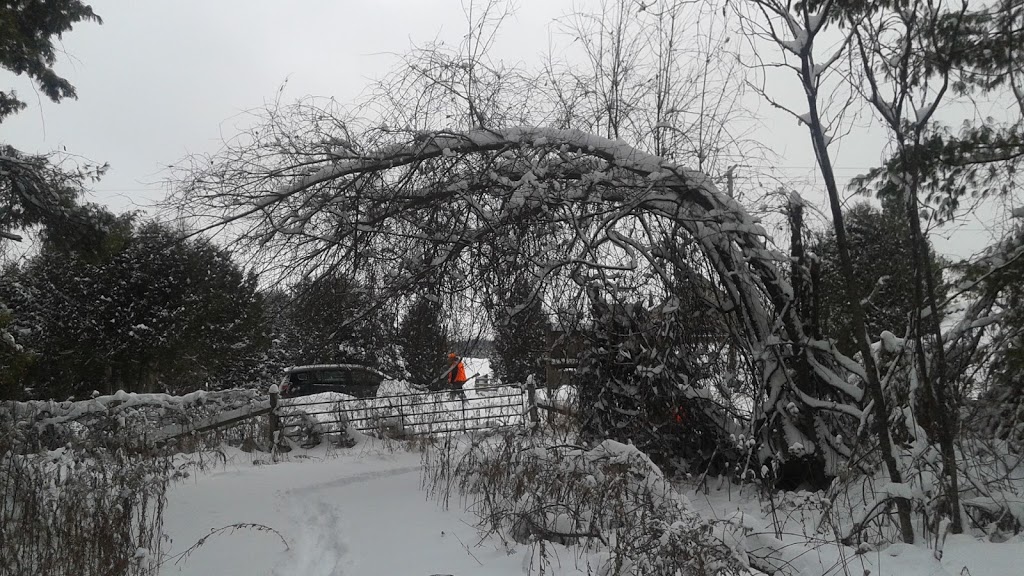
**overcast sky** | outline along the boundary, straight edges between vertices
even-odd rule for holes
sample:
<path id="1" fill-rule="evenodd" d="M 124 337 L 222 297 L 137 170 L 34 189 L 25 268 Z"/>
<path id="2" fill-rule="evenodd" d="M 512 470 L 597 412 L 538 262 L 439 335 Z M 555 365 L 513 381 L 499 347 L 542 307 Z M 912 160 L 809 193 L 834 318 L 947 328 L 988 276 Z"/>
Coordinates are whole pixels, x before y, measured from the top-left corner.
<path id="1" fill-rule="evenodd" d="M 375 79 L 396 65 L 395 55 L 407 51 L 413 42 L 422 43 L 436 38 L 457 44 L 466 28 L 462 5 L 458 0 L 307 0 L 287 2 L 264 0 L 150 0 L 139 2 L 95 0 L 91 3 L 105 24 L 80 24 L 62 40 L 63 55 L 57 69 L 76 86 L 80 99 L 55 105 L 35 94 L 30 83 L 0 70 L 0 86 L 14 86 L 30 108 L 0 124 L 2 140 L 26 151 L 63 150 L 112 166 L 90 198 L 117 211 L 147 208 L 164 197 L 164 170 L 190 152 L 215 152 L 222 138 L 233 135 L 242 113 L 272 99 L 286 78 L 285 101 L 305 95 L 332 96 L 342 102 L 352 101 Z M 587 2 L 564 0 L 521 0 L 516 14 L 503 26 L 496 49 L 496 56 L 508 61 L 536 62 L 549 45 L 550 21 Z M 756 137 L 781 156 L 773 176 L 785 178 L 814 202 L 822 199 L 805 130 L 793 120 L 759 107 L 765 126 Z M 845 142 L 838 157 L 839 175 L 845 179 L 877 163 L 879 152 L 876 133 Z M 964 257 L 986 243 L 982 222 L 971 221 L 951 240 L 935 239 L 941 251 Z"/>
<path id="2" fill-rule="evenodd" d="M 112 166 L 93 198 L 118 210 L 151 204 L 164 196 L 158 182 L 165 176 L 160 170 L 191 152 L 216 150 L 222 133 L 229 137 L 241 111 L 262 105 L 288 79 L 285 98 L 312 95 L 333 96 L 343 102 L 354 100 L 372 79 L 395 65 L 395 54 L 407 51 L 413 41 L 421 43 L 438 37 L 456 42 L 465 29 L 461 4 L 451 0 L 326 0 L 291 2 L 256 0 L 153 0 L 137 2 L 99 0 L 91 3 L 104 25 L 80 24 L 62 40 L 65 53 L 56 69 L 77 87 L 79 99 L 54 105 L 34 94 L 30 83 L 1 71 L 4 86 L 13 84 L 31 107 L 3 123 L 3 139 L 25 150 L 44 151 L 60 148 Z M 521 46 L 535 46 L 538 53 L 546 43 L 546 23 L 570 3 L 557 0 L 540 3 L 510 21 L 505 34 L 524 38 Z"/>

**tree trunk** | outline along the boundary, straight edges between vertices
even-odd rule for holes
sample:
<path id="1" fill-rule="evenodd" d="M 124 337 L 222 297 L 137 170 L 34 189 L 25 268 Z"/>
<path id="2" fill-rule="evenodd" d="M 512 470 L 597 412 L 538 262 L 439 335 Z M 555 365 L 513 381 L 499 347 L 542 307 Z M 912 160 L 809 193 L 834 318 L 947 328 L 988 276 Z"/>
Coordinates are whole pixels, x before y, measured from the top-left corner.
<path id="1" fill-rule="evenodd" d="M 809 310 L 811 304 L 809 295 L 808 270 L 805 256 L 802 236 L 803 218 L 803 201 L 795 192 L 791 195 L 788 205 L 788 214 L 791 231 L 791 252 L 790 256 L 791 266 L 790 272 L 793 295 L 793 300 L 792 304 L 798 312 L 804 334 L 810 334 L 807 319 L 810 318 Z M 796 363 L 797 386 L 802 390 L 813 397 L 818 398 L 820 393 L 805 354 L 797 354 Z"/>
<path id="2" fill-rule="evenodd" d="M 871 350 L 862 302 L 863 295 L 857 293 L 856 284 L 838 189 L 813 91 L 809 88 L 806 93 L 810 111 L 810 122 L 808 126 L 814 148 L 827 189 L 839 255 L 841 272 L 845 281 L 847 305 L 852 318 L 859 348 L 867 377 L 867 392 L 874 403 L 876 412 L 872 421 L 878 440 L 882 458 L 892 483 L 902 483 L 902 478 L 892 448 L 892 441 L 888 427 L 889 410 Z M 914 543 L 914 534 L 911 519 L 910 503 L 905 499 L 896 499 L 902 539 L 907 543 Z"/>
<path id="3" fill-rule="evenodd" d="M 906 206 L 915 271 L 914 293 L 916 330 L 916 353 L 921 378 L 926 384 L 926 403 L 929 412 L 927 430 L 939 444 L 945 472 L 949 483 L 946 496 L 949 502 L 951 519 L 950 531 L 955 534 L 961 533 L 963 529 L 959 498 L 959 485 L 955 445 L 959 422 L 958 412 L 946 396 L 949 386 L 944 346 L 934 278 L 932 273 L 933 265 L 927 242 L 922 230 L 917 205 L 917 179 L 907 191 Z M 925 332 L 930 332 L 934 342 L 934 368 L 929 376 L 927 359 L 923 343 Z M 924 315 L 922 311 L 923 304 L 927 305 L 928 315 Z"/>

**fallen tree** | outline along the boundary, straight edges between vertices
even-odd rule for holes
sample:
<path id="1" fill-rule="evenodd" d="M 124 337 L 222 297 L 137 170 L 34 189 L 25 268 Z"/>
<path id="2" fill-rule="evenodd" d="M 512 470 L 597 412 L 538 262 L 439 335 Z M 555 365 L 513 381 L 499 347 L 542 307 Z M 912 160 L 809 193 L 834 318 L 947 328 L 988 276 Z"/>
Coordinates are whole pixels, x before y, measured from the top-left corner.
<path id="1" fill-rule="evenodd" d="M 309 275 L 329 267 L 374 276 L 380 298 L 400 298 L 423 285 L 427 278 L 445 278 L 443 287 L 453 293 L 474 288 L 480 266 L 499 266 L 514 254 L 531 262 L 539 287 L 567 279 L 581 287 L 594 284 L 610 287 L 630 274 L 643 274 L 654 285 L 668 285 L 670 265 L 694 265 L 672 260 L 684 257 L 662 249 L 666 238 L 678 236 L 693 240 L 726 330 L 755 377 L 749 390 L 751 422 L 724 422 L 737 435 L 758 438 L 758 462 L 814 457 L 833 471 L 841 465 L 871 408 L 865 404 L 864 368 L 825 341 L 809 339 L 792 301 L 793 291 L 782 270 L 790 258 L 770 247 L 765 230 L 733 199 L 719 191 L 708 176 L 638 150 L 624 143 L 572 130 L 526 127 L 488 130 L 407 132 L 374 127 L 359 136 L 325 112 L 299 139 L 270 115 L 255 137 L 209 158 L 194 158 L 173 200 L 180 210 L 231 236 L 237 249 L 282 278 Z M 525 224 L 546 232 L 546 241 L 534 247 L 503 245 L 504 230 Z M 805 359 L 814 374 L 814 386 L 798 386 L 789 367 L 797 356 Z"/>

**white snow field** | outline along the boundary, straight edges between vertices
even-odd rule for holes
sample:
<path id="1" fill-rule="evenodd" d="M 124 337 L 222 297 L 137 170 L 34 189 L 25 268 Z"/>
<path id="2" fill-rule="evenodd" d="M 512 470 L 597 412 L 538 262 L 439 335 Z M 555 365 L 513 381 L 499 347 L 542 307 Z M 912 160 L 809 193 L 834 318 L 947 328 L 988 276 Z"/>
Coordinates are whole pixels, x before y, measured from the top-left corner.
<path id="1" fill-rule="evenodd" d="M 330 576 L 341 575 L 480 575 L 503 576 L 529 574 L 534 552 L 530 547 L 480 537 L 474 527 L 478 519 L 455 497 L 446 510 L 423 490 L 421 453 L 398 441 L 384 441 L 355 432 L 357 446 L 339 450 L 327 442 L 310 449 L 298 448 L 272 462 L 270 455 L 223 447 L 224 460 L 171 487 L 165 514 L 164 532 L 170 537 L 160 575 Z M 813 505 L 821 495 L 802 492 L 776 495 L 776 518 L 781 534 L 772 525 L 772 510 L 751 485 L 743 489 L 720 480 L 707 482 L 707 490 L 681 484 L 676 488 L 705 519 L 725 519 L 749 531 L 742 543 L 748 554 L 774 558 L 785 574 L 818 575 L 968 576 L 1024 574 L 1024 534 L 1000 544 L 965 535 L 948 537 L 939 556 L 933 543 L 857 549 L 836 544 L 828 534 L 813 536 L 817 518 Z M 548 545 L 545 552 L 558 556 L 549 575 L 596 574 L 586 554 L 558 545 Z M 487 395 L 476 393 L 472 384 L 466 386 L 471 409 L 495 420 L 502 416 L 518 427 L 524 424 L 520 409 L 489 407 Z M 392 408 L 407 391 L 401 383 L 390 383 L 373 402 Z M 558 406 L 572 402 L 573 390 L 565 388 L 548 398 L 545 389 L 538 390 L 538 400 Z M 471 367 L 472 373 L 489 371 L 487 366 Z M 417 411 L 402 408 L 409 417 Z"/>
<path id="2" fill-rule="evenodd" d="M 787 507 L 787 503 L 812 500 L 820 495 L 807 492 L 793 492 L 776 495 L 776 517 L 782 530 L 781 538 L 776 538 L 768 502 L 758 501 L 754 486 L 743 488 L 711 485 L 707 491 L 692 488 L 684 492 L 693 506 L 706 518 L 732 518 L 752 529 L 762 542 L 773 547 L 772 555 L 787 560 L 790 575 L 906 576 L 1015 576 L 1024 574 L 1024 533 L 1006 542 L 996 543 L 966 535 L 948 535 L 940 555 L 935 553 L 934 539 L 929 547 L 923 543 L 912 545 L 896 543 L 881 549 L 866 547 L 859 552 L 855 548 L 838 545 L 829 532 L 808 538 L 805 534 L 813 534 L 818 516 Z M 754 550 L 747 541 L 748 551 L 759 556 L 766 555 L 767 549 Z"/>
<path id="3" fill-rule="evenodd" d="M 331 575 L 518 575 L 527 573 L 531 551 L 523 545 L 509 551 L 495 539 L 480 539 L 473 527 L 475 520 L 455 499 L 445 511 L 422 491 L 420 455 L 395 444 L 361 436 L 359 446 L 344 451 L 325 447 L 290 452 L 281 463 L 253 464 L 254 455 L 226 448 L 227 462 L 175 485 L 170 492 L 165 519 L 165 531 L 172 539 L 163 550 L 171 556 L 160 571 L 162 575 L 326 576 Z M 928 546 L 899 544 L 858 554 L 851 548 L 799 536 L 799 519 L 791 518 L 779 545 L 796 574 L 832 574 L 918 576 L 934 575 L 969 576 L 1021 574 L 1024 563 L 1024 536 L 994 544 L 968 536 L 950 536 L 940 561 Z M 696 509 L 709 519 L 742 516 L 742 523 L 766 534 L 764 541 L 771 543 L 773 531 L 761 503 L 749 493 L 712 484 L 708 495 L 690 488 L 680 488 Z M 562 555 L 552 573 L 560 575 L 588 574 L 587 566 L 566 548 L 548 547 Z M 215 530 L 234 525 L 240 527 L 218 532 L 185 557 L 172 559 Z M 269 460 L 264 453 L 254 457 Z"/>
<path id="4" fill-rule="evenodd" d="M 500 575 L 523 574 L 521 553 L 510 555 L 494 543 L 480 543 L 469 515 L 458 510 L 442 511 L 420 488 L 420 453 L 387 449 L 377 441 L 363 438 L 356 448 L 329 453 L 327 448 L 291 452 L 289 461 L 253 466 L 252 455 L 231 451 L 231 463 L 178 484 L 171 490 L 165 518 L 165 531 L 173 539 L 165 551 L 172 555 L 180 554 L 212 530 L 238 523 L 262 524 L 275 530 L 278 534 L 250 527 L 216 534 L 186 558 L 168 561 L 161 570 L 161 575 L 294 575 L 298 576 L 475 574 Z"/>

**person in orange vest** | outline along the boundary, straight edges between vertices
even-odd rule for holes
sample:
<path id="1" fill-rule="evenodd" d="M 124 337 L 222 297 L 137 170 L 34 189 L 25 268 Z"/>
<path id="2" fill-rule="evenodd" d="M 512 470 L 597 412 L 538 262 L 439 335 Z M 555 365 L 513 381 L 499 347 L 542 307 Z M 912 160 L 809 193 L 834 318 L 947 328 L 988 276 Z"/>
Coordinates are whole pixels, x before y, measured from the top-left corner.
<path id="1" fill-rule="evenodd" d="M 464 402 L 466 399 L 465 393 L 463 387 L 467 380 L 464 364 L 458 356 L 454 353 L 449 353 L 448 358 L 450 365 L 447 374 L 447 381 L 452 399 L 459 395 Z"/>

